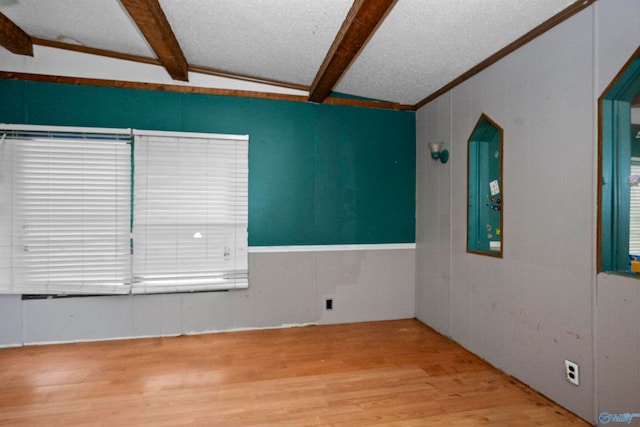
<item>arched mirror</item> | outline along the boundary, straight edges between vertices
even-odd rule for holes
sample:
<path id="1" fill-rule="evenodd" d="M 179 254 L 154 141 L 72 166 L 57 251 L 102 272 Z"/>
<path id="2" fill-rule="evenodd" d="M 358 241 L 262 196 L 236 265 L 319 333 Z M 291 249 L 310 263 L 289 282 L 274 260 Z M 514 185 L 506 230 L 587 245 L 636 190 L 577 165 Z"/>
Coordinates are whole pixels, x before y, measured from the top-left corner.
<path id="1" fill-rule="evenodd" d="M 503 211 L 504 201 L 502 171 L 503 147 L 503 130 L 492 120 L 482 113 L 468 141 L 468 201 L 467 224 L 467 252 L 497 257 L 502 257 L 503 251 Z"/>

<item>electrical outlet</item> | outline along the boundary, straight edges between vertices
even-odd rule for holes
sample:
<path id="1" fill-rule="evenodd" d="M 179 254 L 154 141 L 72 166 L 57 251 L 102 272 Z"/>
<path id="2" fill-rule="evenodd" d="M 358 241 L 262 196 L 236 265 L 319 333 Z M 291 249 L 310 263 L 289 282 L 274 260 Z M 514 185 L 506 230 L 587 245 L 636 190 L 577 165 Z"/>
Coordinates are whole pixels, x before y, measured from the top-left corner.
<path id="1" fill-rule="evenodd" d="M 325 302 L 325 309 L 328 310 L 333 310 L 333 299 L 326 299 Z"/>
<path id="2" fill-rule="evenodd" d="M 565 376 L 568 381 L 573 384 L 577 386 L 579 385 L 579 367 L 577 363 L 565 359 Z"/>

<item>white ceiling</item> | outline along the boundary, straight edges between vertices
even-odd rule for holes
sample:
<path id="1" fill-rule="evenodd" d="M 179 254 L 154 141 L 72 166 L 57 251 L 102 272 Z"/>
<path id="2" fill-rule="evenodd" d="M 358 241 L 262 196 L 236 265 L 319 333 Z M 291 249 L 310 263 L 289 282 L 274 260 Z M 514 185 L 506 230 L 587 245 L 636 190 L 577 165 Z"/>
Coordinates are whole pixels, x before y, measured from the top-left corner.
<path id="1" fill-rule="evenodd" d="M 396 4 L 336 86 L 335 91 L 357 96 L 414 105 L 545 21 L 573 4 L 576 0 L 397 0 Z M 311 85 L 353 2 L 346 0 L 158 0 L 162 7 L 189 64 L 237 74 L 307 86 Z M 0 11 L 31 36 L 83 45 L 88 47 L 153 58 L 155 54 L 118 0 L 0 0 Z"/>
<path id="2" fill-rule="evenodd" d="M 361 96 L 407 104 L 415 104 L 509 44 L 571 4 L 571 0 L 399 0 L 336 88 L 337 92 L 356 93 Z"/>
<path id="3" fill-rule="evenodd" d="M 313 1 L 287 0 L 192 0 L 186 1 L 160 0 L 161 5 L 190 64 L 208 67 L 236 73 L 305 85 L 310 85 L 334 39 L 351 6 L 351 0 L 317 0 Z"/>
<path id="4" fill-rule="evenodd" d="M 154 53 L 151 49 L 118 0 L 0 0 L 0 11 L 31 36 L 60 41 L 119 52 L 150 57 L 154 57 Z"/>

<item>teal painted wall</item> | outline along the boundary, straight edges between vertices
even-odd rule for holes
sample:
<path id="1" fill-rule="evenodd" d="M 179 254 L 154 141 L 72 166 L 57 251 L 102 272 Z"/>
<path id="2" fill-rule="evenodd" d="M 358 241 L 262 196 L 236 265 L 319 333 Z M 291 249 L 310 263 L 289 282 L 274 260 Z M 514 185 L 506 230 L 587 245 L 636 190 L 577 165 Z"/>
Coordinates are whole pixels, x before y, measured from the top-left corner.
<path id="1" fill-rule="evenodd" d="M 399 111 L 233 97 L 6 80 L 0 80 L 0 123 L 72 126 L 132 128 L 154 130 L 240 134 L 249 134 L 249 246 L 400 243 L 415 243 L 415 113 Z"/>

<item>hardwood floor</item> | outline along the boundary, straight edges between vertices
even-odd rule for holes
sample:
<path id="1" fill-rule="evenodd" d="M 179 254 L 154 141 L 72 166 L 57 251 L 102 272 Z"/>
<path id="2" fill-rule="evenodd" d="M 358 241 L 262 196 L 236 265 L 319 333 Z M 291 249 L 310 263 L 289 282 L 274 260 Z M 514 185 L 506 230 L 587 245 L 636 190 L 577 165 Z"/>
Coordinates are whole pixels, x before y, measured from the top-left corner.
<path id="1" fill-rule="evenodd" d="M 160 338 L 0 349 L 0 425 L 68 426 L 73 425 L 137 426 L 141 425 L 262 426 L 420 426 L 431 425 L 454 426 L 535 426 L 589 425 L 582 420 L 484 362 L 416 320 L 390 321 Z"/>

